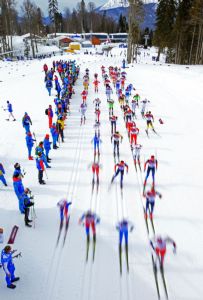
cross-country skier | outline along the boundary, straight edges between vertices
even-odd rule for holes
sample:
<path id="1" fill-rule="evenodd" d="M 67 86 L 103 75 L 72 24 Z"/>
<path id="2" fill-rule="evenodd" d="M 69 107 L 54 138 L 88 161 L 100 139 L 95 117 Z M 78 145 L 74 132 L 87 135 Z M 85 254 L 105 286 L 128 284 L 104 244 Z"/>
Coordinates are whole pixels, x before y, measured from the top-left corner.
<path id="1" fill-rule="evenodd" d="M 99 163 L 99 161 L 94 161 L 92 164 L 91 168 L 92 168 L 93 177 L 92 181 L 93 185 L 95 181 L 95 173 L 96 175 L 96 180 L 98 185 L 99 183 L 99 173 L 101 166 Z"/>
<path id="2" fill-rule="evenodd" d="M 118 176 L 119 172 L 121 174 L 120 179 L 120 186 L 122 190 L 123 186 L 123 181 L 124 171 L 125 167 L 128 174 L 128 166 L 122 159 L 119 163 L 115 164 L 114 169 L 115 173 L 112 178 L 111 180 L 111 184 L 112 184 L 116 176 Z"/>
<path id="3" fill-rule="evenodd" d="M 155 267 L 156 265 L 157 267 L 157 259 L 158 259 L 160 264 L 160 268 L 163 270 L 164 257 L 165 257 L 166 252 L 167 244 L 172 244 L 173 246 L 173 253 L 176 254 L 176 251 L 177 247 L 175 241 L 171 238 L 169 236 L 163 237 L 159 235 L 156 235 L 150 242 L 150 244 L 156 255 Z"/>
<path id="4" fill-rule="evenodd" d="M 14 122 L 15 120 L 16 122 L 15 116 L 14 118 L 12 105 L 8 100 L 7 103 L 7 109 L 3 109 L 5 110 L 9 110 L 7 111 L 9 112 L 8 119 L 5 120 L 10 121 L 10 117 L 12 117 Z"/>
<path id="5" fill-rule="evenodd" d="M 122 221 L 118 222 L 117 226 L 116 224 L 116 229 L 118 230 L 119 234 L 119 253 L 120 269 L 120 273 L 122 273 L 122 243 L 123 237 L 124 235 L 125 243 L 125 249 L 126 257 L 127 269 L 129 273 L 128 253 L 128 235 L 129 231 L 132 232 L 134 228 L 133 224 L 129 221 L 124 218 Z"/>
<path id="6" fill-rule="evenodd" d="M 145 98 L 145 99 L 141 101 L 142 105 L 141 110 L 141 114 L 144 119 L 146 107 L 149 102 L 150 104 L 150 101 Z"/>
<path id="7" fill-rule="evenodd" d="M 134 126 L 130 127 L 130 133 L 129 131 L 130 135 L 130 143 L 132 146 L 134 142 L 134 145 L 137 144 L 137 137 L 139 133 L 139 129 L 135 126 L 137 125 L 132 125 Z"/>
<path id="8" fill-rule="evenodd" d="M 95 109 L 99 109 L 100 103 L 101 105 L 101 100 L 99 98 L 95 98 L 93 102 L 95 105 Z"/>
<path id="9" fill-rule="evenodd" d="M 21 213 L 24 213 L 24 207 L 22 199 L 22 194 L 24 191 L 24 187 L 22 181 L 22 179 L 24 176 L 21 171 L 21 168 L 19 163 L 15 163 L 14 167 L 13 180 L 13 184 L 14 190 L 19 201 L 19 209 Z"/>
<path id="10" fill-rule="evenodd" d="M 83 102 L 84 104 L 86 101 L 88 92 L 84 89 L 81 94 Z"/>
<path id="11" fill-rule="evenodd" d="M 116 154 L 117 151 L 117 155 L 119 158 L 119 147 L 120 141 L 122 144 L 123 136 L 118 132 L 120 131 L 116 131 L 116 132 L 112 134 L 111 139 L 111 144 L 113 141 L 114 151 L 114 157 Z"/>
<path id="12" fill-rule="evenodd" d="M 58 208 L 59 206 L 60 212 L 60 226 L 62 229 L 64 218 L 65 216 L 65 220 L 66 224 L 68 223 L 69 215 L 68 213 L 69 207 L 72 203 L 73 202 L 68 202 L 67 199 L 64 198 L 60 200 L 57 204 Z"/>
<path id="13" fill-rule="evenodd" d="M 110 118 L 111 126 L 111 134 L 115 133 L 116 131 L 116 125 L 118 117 L 114 115 L 113 114 Z"/>
<path id="14" fill-rule="evenodd" d="M 80 108 L 80 110 L 79 110 L 81 114 L 81 120 L 80 125 L 85 124 L 86 118 L 85 114 L 86 114 L 87 107 L 86 103 L 82 102 L 84 103 L 81 103 Z"/>
<path id="15" fill-rule="evenodd" d="M 100 82 L 100 80 L 99 82 L 96 78 L 93 83 L 95 87 L 94 89 L 96 94 L 97 92 L 98 94 L 98 86 Z"/>
<path id="16" fill-rule="evenodd" d="M 155 133 L 154 125 L 153 127 L 154 118 L 150 110 L 149 112 L 147 112 L 144 116 L 146 120 L 147 124 L 147 127 L 146 132 L 148 136 L 148 132 L 149 128 L 153 128 L 152 129 Z"/>
<path id="17" fill-rule="evenodd" d="M 79 220 L 79 224 L 84 224 L 85 226 L 85 228 L 88 242 L 90 239 L 90 227 L 91 227 L 93 235 L 93 240 L 96 241 L 96 223 L 97 225 L 100 221 L 100 218 L 94 213 L 90 210 L 89 210 L 81 216 Z"/>
<path id="18" fill-rule="evenodd" d="M 108 102 L 109 110 L 109 117 L 112 116 L 113 116 L 114 100 L 112 99 L 111 99 L 106 102 Z"/>
<path id="19" fill-rule="evenodd" d="M 7 184 L 6 180 L 4 176 L 5 172 L 3 165 L 0 163 L 0 181 L 5 185 L 3 186 L 7 186 Z"/>
<path id="20" fill-rule="evenodd" d="M 96 152 L 99 156 L 100 154 L 100 145 L 102 142 L 102 140 L 101 140 L 99 135 L 95 130 L 95 134 L 92 140 L 91 139 L 91 143 L 95 144 L 94 145 L 94 157 L 96 154 Z"/>
<path id="21" fill-rule="evenodd" d="M 30 132 L 30 125 L 32 125 L 32 122 L 30 117 L 27 112 L 25 112 L 23 117 L 22 120 L 22 125 L 24 128 L 26 133 L 29 132 Z"/>
<path id="22" fill-rule="evenodd" d="M 7 287 L 11 289 L 14 289 L 16 286 L 12 283 L 17 281 L 21 278 L 18 277 L 15 277 L 15 267 L 13 261 L 14 256 L 13 255 L 16 250 L 11 251 L 11 247 L 12 246 L 8 245 L 2 250 L 1 255 L 1 263 L 4 271 L 6 275 L 5 279 L 7 284 Z"/>
<path id="23" fill-rule="evenodd" d="M 133 145 L 131 145 L 131 148 L 134 161 L 135 167 L 137 166 L 137 162 L 141 171 L 140 155 L 140 153 L 142 146 L 143 145 L 137 144 Z"/>
<path id="24" fill-rule="evenodd" d="M 156 196 L 159 196 L 159 198 L 162 198 L 162 196 L 159 192 L 155 190 L 153 186 L 152 186 L 150 190 L 149 190 L 143 195 L 146 199 L 146 205 L 145 214 L 145 218 L 146 220 L 148 216 L 148 212 L 151 220 L 153 219 L 153 213 L 154 209 L 155 201 Z"/>
<path id="25" fill-rule="evenodd" d="M 119 247 L 123 246 L 122 245 L 123 235 L 125 239 L 125 245 L 128 245 L 128 231 L 132 232 L 134 228 L 133 224 L 129 221 L 125 219 L 121 220 L 123 221 L 118 222 L 118 225 L 117 223 L 116 228 L 119 232 Z"/>
<path id="26" fill-rule="evenodd" d="M 154 155 L 151 155 L 151 158 L 146 161 L 144 165 L 144 171 L 146 171 L 146 167 L 148 164 L 147 171 L 147 172 L 144 183 L 144 188 L 145 188 L 149 174 L 150 174 L 151 171 L 152 175 L 153 184 L 151 185 L 155 186 L 155 171 L 157 170 L 158 166 L 158 162 Z"/>

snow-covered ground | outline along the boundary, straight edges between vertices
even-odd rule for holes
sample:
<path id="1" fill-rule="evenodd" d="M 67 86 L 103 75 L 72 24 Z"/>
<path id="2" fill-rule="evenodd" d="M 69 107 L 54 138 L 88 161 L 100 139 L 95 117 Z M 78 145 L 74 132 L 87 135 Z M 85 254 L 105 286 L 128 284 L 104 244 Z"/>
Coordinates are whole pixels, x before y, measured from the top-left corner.
<path id="1" fill-rule="evenodd" d="M 114 169 L 114 162 L 110 140 L 110 126 L 108 118 L 108 109 L 103 84 L 100 85 L 99 96 L 101 100 L 101 137 L 102 141 L 101 158 L 102 166 L 98 196 L 91 196 L 91 183 L 92 177 L 90 165 L 93 160 L 93 147 L 91 143 L 94 133 L 94 107 L 92 102 L 95 97 L 92 83 L 89 91 L 88 100 L 87 121 L 85 126 L 80 126 L 79 106 L 81 101 L 82 79 L 86 67 L 90 68 L 90 82 L 93 83 L 93 74 L 97 72 L 102 83 L 100 66 L 121 65 L 124 51 L 113 49 L 112 56 L 90 55 L 68 55 L 61 58 L 76 59 L 81 68 L 81 74 L 75 86 L 75 94 L 71 102 L 71 114 L 68 118 L 65 133 L 65 143 L 57 150 L 51 150 L 52 168 L 48 170 L 47 186 L 38 185 L 35 162 L 27 160 L 24 130 L 20 122 L 25 111 L 31 116 L 33 123 L 32 129 L 36 134 L 38 143 L 49 132 L 47 117 L 44 112 L 49 104 L 53 104 L 54 90 L 50 98 L 44 86 L 44 76 L 42 68 L 44 62 L 51 66 L 52 59 L 18 62 L 0 62 L 0 162 L 4 165 L 9 186 L 4 188 L 1 183 L 0 198 L 0 227 L 4 227 L 5 246 L 11 229 L 15 224 L 20 227 L 14 247 L 22 252 L 22 258 L 15 260 L 16 272 L 20 279 L 15 290 L 7 290 L 4 278 L 4 272 L 0 268 L 0 294 L 2 300 L 37 299 L 46 299 L 61 300 L 67 297 L 72 300 L 79 299 L 123 299 L 157 299 L 156 289 L 151 259 L 151 252 L 143 214 L 141 190 L 141 179 L 145 175 L 135 172 L 130 148 L 122 115 L 117 101 L 115 107 L 116 114 L 119 116 L 118 127 L 124 137 L 119 156 L 129 164 L 129 173 L 124 176 L 123 200 L 121 196 L 117 178 L 109 191 L 109 185 Z M 203 66 L 177 66 L 151 62 L 151 56 L 143 52 L 138 63 L 127 68 L 127 83 L 132 83 L 143 100 L 146 96 L 150 101 L 149 108 L 155 116 L 155 128 L 161 137 L 151 134 L 148 139 L 144 131 L 146 124 L 139 114 L 136 122 L 141 131 L 138 140 L 143 146 L 142 163 L 153 153 L 158 157 L 159 165 L 156 177 L 157 189 L 163 196 L 162 200 L 157 199 L 154 218 L 156 232 L 169 235 L 177 242 L 177 256 L 173 255 L 169 246 L 165 262 L 165 275 L 170 300 L 201 300 L 203 293 L 203 234 L 202 201 L 203 187 L 201 177 L 202 166 L 203 134 L 201 129 L 203 105 L 202 99 Z M 26 172 L 23 183 L 33 191 L 37 216 L 35 229 L 25 228 L 23 218 L 19 213 L 17 200 L 12 187 L 13 165 L 18 161 Z M 86 241 L 84 227 L 78 225 L 78 220 L 82 213 L 91 207 L 100 216 L 101 221 L 97 228 L 97 240 L 95 262 L 91 258 L 92 250 L 91 246 L 89 261 L 85 263 Z M 129 236 L 129 259 L 130 271 L 128 275 L 125 266 L 125 257 L 123 252 L 123 276 L 119 275 L 118 240 L 118 233 L 115 228 L 116 222 L 124 216 L 134 223 L 135 229 Z M 56 244 L 59 222 L 59 213 L 56 204 L 64 195 L 73 202 L 70 211 L 70 225 L 65 245 L 62 248 L 62 240 L 56 249 Z M 6 99 L 12 103 L 17 122 L 6 122 L 7 113 L 1 108 L 6 106 Z M 160 117 L 164 120 L 163 126 L 157 121 Z M 164 300 L 163 289 L 160 293 Z"/>

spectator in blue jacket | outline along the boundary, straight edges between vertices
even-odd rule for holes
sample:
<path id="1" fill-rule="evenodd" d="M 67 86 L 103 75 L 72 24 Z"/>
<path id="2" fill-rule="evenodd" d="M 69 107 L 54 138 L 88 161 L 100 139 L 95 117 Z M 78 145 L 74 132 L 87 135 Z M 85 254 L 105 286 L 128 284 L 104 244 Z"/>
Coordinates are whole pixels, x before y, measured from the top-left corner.
<path id="1" fill-rule="evenodd" d="M 35 155 L 38 156 L 39 156 L 40 153 L 42 158 L 42 159 L 46 167 L 47 168 L 51 168 L 51 166 L 49 166 L 47 160 L 46 156 L 44 152 L 43 142 L 42 140 L 36 148 L 35 151 Z"/>
<path id="2" fill-rule="evenodd" d="M 13 254 L 16 250 L 11 251 L 11 247 L 12 246 L 8 245 L 2 250 L 1 255 L 1 263 L 4 271 L 6 275 L 6 279 L 7 287 L 13 289 L 16 287 L 16 286 L 12 283 L 17 281 L 21 278 L 18 277 L 15 277 L 14 273 L 15 271 L 15 267 L 13 263 Z"/>
<path id="3" fill-rule="evenodd" d="M 42 158 L 42 154 L 40 152 L 36 159 L 36 166 L 38 170 L 38 179 L 40 184 L 46 184 L 44 180 L 43 179 L 43 173 L 45 169 L 44 164 L 44 162 Z"/>
<path id="4" fill-rule="evenodd" d="M 53 123 L 51 128 L 50 129 L 53 141 L 53 149 L 57 149 L 59 147 L 57 146 L 58 132 L 56 126 L 56 125 L 57 124 Z"/>
<path id="5" fill-rule="evenodd" d="M 32 136 L 31 132 L 27 132 L 26 134 L 26 138 L 24 139 L 26 139 L 26 143 L 28 151 L 28 158 L 29 160 L 33 160 L 33 156 L 31 154 L 34 143 L 36 140 L 32 138 Z"/>
<path id="6" fill-rule="evenodd" d="M 21 171 L 21 168 L 19 163 L 16 163 L 14 166 L 13 180 L 13 184 L 14 190 L 19 201 L 19 209 L 21 213 L 24 213 L 24 207 L 22 199 L 22 194 L 24 191 L 24 187 L 22 181 L 22 179 L 24 176 Z"/>
<path id="7" fill-rule="evenodd" d="M 43 144 L 44 146 L 46 157 L 48 162 L 51 162 L 51 159 L 49 157 L 49 151 L 51 150 L 51 146 L 52 142 L 49 141 L 49 134 L 46 134 Z"/>
<path id="8" fill-rule="evenodd" d="M 51 95 L 51 90 L 53 86 L 52 81 L 53 80 L 48 79 L 46 82 L 46 87 L 48 91 L 49 95 L 50 97 Z"/>
<path id="9" fill-rule="evenodd" d="M 7 185 L 7 184 L 6 180 L 4 176 L 5 172 L 3 165 L 0 163 L 0 181 L 2 181 L 2 182 L 6 187 Z"/>
<path id="10" fill-rule="evenodd" d="M 30 125 L 32 125 L 32 122 L 30 117 L 26 111 L 22 119 L 22 124 L 24 128 L 26 133 L 30 132 Z"/>

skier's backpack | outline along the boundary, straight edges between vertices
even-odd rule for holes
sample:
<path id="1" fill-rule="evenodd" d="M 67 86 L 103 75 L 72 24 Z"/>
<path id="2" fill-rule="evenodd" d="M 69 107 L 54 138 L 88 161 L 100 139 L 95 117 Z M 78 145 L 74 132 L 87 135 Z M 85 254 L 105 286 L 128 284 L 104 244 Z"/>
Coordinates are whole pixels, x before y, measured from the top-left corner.
<path id="1" fill-rule="evenodd" d="M 45 109 L 45 115 L 48 115 L 48 109 L 49 108 Z"/>

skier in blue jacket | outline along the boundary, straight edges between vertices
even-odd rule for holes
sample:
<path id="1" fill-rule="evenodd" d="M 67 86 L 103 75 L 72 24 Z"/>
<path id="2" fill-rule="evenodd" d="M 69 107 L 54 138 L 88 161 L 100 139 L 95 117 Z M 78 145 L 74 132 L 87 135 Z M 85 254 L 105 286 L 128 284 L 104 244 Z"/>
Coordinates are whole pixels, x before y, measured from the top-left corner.
<path id="1" fill-rule="evenodd" d="M 8 100 L 7 103 L 7 109 L 3 109 L 5 110 L 9 110 L 7 111 L 9 112 L 8 119 L 5 120 L 10 121 L 10 117 L 12 117 L 14 122 L 15 120 L 16 122 L 15 116 L 14 118 L 12 105 Z"/>
<path id="2" fill-rule="evenodd" d="M 7 185 L 7 184 L 6 180 L 4 176 L 5 172 L 3 165 L 0 163 L 0 181 L 2 181 L 2 182 L 6 187 Z"/>
<path id="3" fill-rule="evenodd" d="M 16 286 L 12 283 L 17 281 L 21 278 L 15 276 L 14 271 L 15 273 L 15 267 L 13 263 L 13 254 L 16 250 L 11 251 L 11 247 L 12 246 L 8 245 L 2 250 L 1 255 L 1 263 L 4 271 L 6 275 L 5 279 L 7 284 L 7 287 L 13 289 L 16 287 Z M 15 257 L 17 257 L 16 255 Z"/>
<path id="4" fill-rule="evenodd" d="M 24 176 L 21 171 L 21 168 L 19 163 L 16 163 L 14 166 L 13 180 L 13 184 L 14 190 L 19 201 L 19 209 L 21 213 L 24 213 L 24 210 L 22 198 L 22 194 L 24 191 L 24 187 L 22 181 L 22 179 Z"/>
<path id="5" fill-rule="evenodd" d="M 33 156 L 31 154 L 34 143 L 36 140 L 32 138 L 32 136 L 31 132 L 27 132 L 26 136 L 25 140 L 26 138 L 26 143 L 28 151 L 28 158 L 29 160 L 33 160 Z"/>
<path id="6" fill-rule="evenodd" d="M 44 147 L 46 155 L 47 161 L 50 162 L 51 162 L 51 159 L 49 157 L 49 151 L 51 150 L 51 146 L 52 142 L 49 141 L 49 134 L 46 134 L 45 138 L 43 142 Z"/>
<path id="7" fill-rule="evenodd" d="M 30 125 L 32 125 L 32 122 L 30 117 L 26 111 L 22 119 L 22 124 L 25 129 L 26 133 L 29 132 L 30 132 Z"/>
<path id="8" fill-rule="evenodd" d="M 95 134 L 91 142 L 92 143 L 94 143 L 94 155 L 96 155 L 96 150 L 97 150 L 98 155 L 100 155 L 100 145 L 102 142 L 102 141 L 99 136 L 99 133 L 98 135 L 96 131 L 95 130 Z"/>

